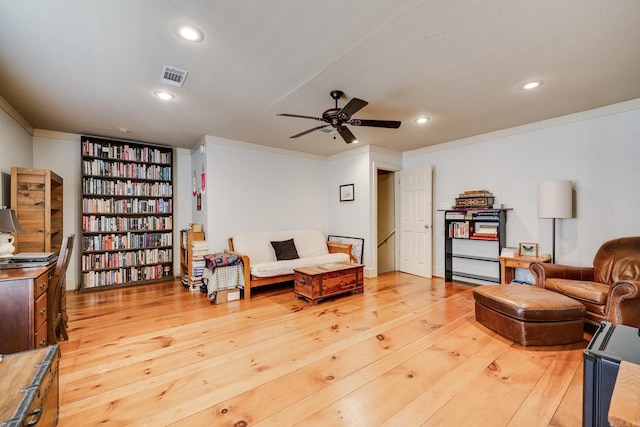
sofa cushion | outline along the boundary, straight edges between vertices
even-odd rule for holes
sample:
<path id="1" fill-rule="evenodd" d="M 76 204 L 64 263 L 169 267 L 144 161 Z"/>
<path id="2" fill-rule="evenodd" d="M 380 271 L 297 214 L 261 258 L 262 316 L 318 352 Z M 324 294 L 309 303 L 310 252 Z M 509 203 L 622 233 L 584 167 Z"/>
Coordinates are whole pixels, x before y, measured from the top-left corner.
<path id="1" fill-rule="evenodd" d="M 292 230 L 288 231 L 280 231 L 252 232 L 240 233 L 233 237 L 234 250 L 238 253 L 249 256 L 252 265 L 268 262 L 273 262 L 277 261 L 274 250 L 270 242 L 273 241 L 281 241 L 293 238 L 299 257 L 303 258 L 328 254 L 328 250 L 325 237 L 321 231 L 317 230 Z"/>
<path id="2" fill-rule="evenodd" d="M 342 253 L 327 253 L 327 254 L 310 257 L 302 257 L 298 259 L 290 260 L 276 261 L 256 264 L 251 261 L 251 275 L 258 277 L 270 277 L 293 274 L 295 268 L 305 267 L 314 265 L 325 264 L 336 262 L 349 262 L 350 258 L 348 254 Z"/>
<path id="3" fill-rule="evenodd" d="M 596 282 L 566 279 L 554 278 L 547 278 L 544 285 L 545 289 L 551 290 L 582 301 L 590 302 L 597 305 L 604 305 L 607 300 L 610 287 L 604 284 Z"/>
<path id="4" fill-rule="evenodd" d="M 299 258 L 293 238 L 283 241 L 270 241 L 275 253 L 277 261 L 298 259 Z"/>

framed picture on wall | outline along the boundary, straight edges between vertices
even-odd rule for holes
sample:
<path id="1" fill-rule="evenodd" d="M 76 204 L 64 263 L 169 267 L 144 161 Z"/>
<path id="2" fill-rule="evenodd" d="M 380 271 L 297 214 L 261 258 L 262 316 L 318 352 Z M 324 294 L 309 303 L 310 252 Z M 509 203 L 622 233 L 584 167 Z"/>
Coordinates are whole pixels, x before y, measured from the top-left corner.
<path id="1" fill-rule="evenodd" d="M 536 243 L 524 242 L 520 242 L 519 245 L 519 255 L 522 256 L 530 256 L 537 257 L 538 255 L 538 244 Z"/>
<path id="2" fill-rule="evenodd" d="M 339 190 L 340 198 L 340 202 L 349 201 L 354 201 L 355 199 L 354 188 L 354 184 L 347 184 L 345 185 L 341 185 Z"/>
<path id="3" fill-rule="evenodd" d="M 364 239 L 362 238 L 358 238 L 341 236 L 329 235 L 327 240 L 333 242 L 345 243 L 352 244 L 352 254 L 358 261 L 358 263 L 362 264 L 363 257 L 363 253 Z"/>

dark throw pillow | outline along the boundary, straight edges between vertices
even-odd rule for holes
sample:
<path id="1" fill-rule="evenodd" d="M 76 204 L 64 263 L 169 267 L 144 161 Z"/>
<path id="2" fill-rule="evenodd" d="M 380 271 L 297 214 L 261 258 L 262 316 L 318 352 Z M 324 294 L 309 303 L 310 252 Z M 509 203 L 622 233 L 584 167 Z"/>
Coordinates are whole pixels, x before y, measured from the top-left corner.
<path id="1" fill-rule="evenodd" d="M 282 241 L 271 241 L 271 244 L 274 249 L 276 256 L 277 261 L 284 260 L 291 260 L 299 258 L 293 239 Z"/>

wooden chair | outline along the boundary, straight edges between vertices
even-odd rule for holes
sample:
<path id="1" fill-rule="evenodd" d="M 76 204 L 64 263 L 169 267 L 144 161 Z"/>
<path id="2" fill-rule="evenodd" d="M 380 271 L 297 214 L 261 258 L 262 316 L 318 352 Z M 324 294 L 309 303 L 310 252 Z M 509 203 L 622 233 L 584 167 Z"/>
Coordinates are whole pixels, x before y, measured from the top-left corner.
<path id="1" fill-rule="evenodd" d="M 47 298 L 47 332 L 48 340 L 50 345 L 54 344 L 61 340 L 67 340 L 68 338 L 66 327 L 67 316 L 62 310 L 63 287 L 65 286 L 65 280 L 66 272 L 72 253 L 75 235 L 70 235 L 63 238 L 55 269 L 48 289 Z"/>

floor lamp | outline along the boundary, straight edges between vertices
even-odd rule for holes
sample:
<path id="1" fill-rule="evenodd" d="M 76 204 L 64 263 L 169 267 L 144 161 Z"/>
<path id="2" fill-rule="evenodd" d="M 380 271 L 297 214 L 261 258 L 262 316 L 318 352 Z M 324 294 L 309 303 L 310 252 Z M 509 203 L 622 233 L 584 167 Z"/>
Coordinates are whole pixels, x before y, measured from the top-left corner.
<path id="1" fill-rule="evenodd" d="M 567 180 L 559 180 L 555 181 L 547 181 L 538 183 L 538 201 L 537 205 L 538 211 L 538 218 L 553 218 L 552 239 L 552 251 L 551 263 L 555 263 L 555 241 L 556 235 L 555 222 L 557 218 L 572 218 L 572 182 Z"/>

